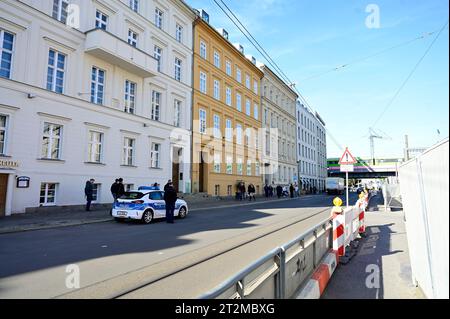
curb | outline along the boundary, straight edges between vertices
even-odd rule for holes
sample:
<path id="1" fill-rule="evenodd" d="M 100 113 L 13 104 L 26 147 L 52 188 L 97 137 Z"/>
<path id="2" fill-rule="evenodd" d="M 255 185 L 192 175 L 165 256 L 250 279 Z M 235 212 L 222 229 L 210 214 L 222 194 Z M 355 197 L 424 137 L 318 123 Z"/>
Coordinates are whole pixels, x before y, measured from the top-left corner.
<path id="1" fill-rule="evenodd" d="M 6 234 L 22 232 L 48 229 L 68 227 L 73 226 L 77 226 L 91 224 L 108 222 L 112 222 L 114 220 L 110 217 L 105 218 L 93 220 L 92 221 L 74 222 L 70 222 L 66 224 L 54 224 L 35 226 L 32 224 L 21 227 L 17 227 L 13 226 L 4 230 L 0 229 L 0 234 Z M 208 207 L 190 209 L 189 212 L 203 211 L 207 210 L 216 209 L 248 206 L 270 202 L 272 203 L 298 199 L 301 198 L 308 198 L 315 195 L 309 195 L 305 196 L 293 198 L 278 199 L 267 201 L 258 201 L 240 204 L 225 205 Z"/>
<path id="2" fill-rule="evenodd" d="M 311 277 L 306 284 L 298 294 L 295 299 L 319 299 L 323 293 L 326 287 L 338 264 L 338 256 L 336 251 L 330 251 L 323 259 L 314 272 Z"/>

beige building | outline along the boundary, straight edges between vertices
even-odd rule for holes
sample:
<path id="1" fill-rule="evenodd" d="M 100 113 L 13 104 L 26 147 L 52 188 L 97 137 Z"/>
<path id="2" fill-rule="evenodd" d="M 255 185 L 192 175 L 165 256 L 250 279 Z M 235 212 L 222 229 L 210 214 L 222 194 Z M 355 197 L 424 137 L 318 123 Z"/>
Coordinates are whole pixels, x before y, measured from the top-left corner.
<path id="1" fill-rule="evenodd" d="M 193 163 L 192 168 L 193 192 L 202 192 L 217 196 L 234 196 L 239 182 L 244 182 L 247 187 L 251 182 L 260 194 L 262 190 L 261 161 L 261 139 L 258 134 L 261 127 L 260 81 L 263 74 L 257 66 L 254 58 L 246 58 L 242 46 L 234 45 L 228 40 L 226 30 L 215 30 L 209 23 L 209 17 L 205 11 L 199 11 L 199 17 L 194 21 L 193 120 Z"/>
<path id="2" fill-rule="evenodd" d="M 264 183 L 286 186 L 292 183 L 297 183 L 298 175 L 297 176 L 296 135 L 296 101 L 298 97 L 294 90 L 281 79 L 267 66 L 262 64 L 258 64 L 264 75 L 262 82 L 262 126 L 267 129 L 264 137 L 265 149 L 263 156 L 264 164 Z"/>

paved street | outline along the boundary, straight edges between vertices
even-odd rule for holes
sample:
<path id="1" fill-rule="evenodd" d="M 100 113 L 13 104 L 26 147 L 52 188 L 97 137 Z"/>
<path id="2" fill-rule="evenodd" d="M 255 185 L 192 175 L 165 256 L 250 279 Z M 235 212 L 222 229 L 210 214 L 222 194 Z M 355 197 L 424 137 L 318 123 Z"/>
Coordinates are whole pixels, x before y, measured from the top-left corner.
<path id="1" fill-rule="evenodd" d="M 327 217 L 333 196 L 319 195 L 284 201 L 258 203 L 254 205 L 192 212 L 187 219 L 178 221 L 173 225 L 168 225 L 164 222 L 156 222 L 150 225 L 142 225 L 135 223 L 102 223 L 0 235 L 0 298 L 45 298 L 56 297 L 70 292 L 65 285 L 67 264 L 76 264 L 80 267 L 81 289 L 102 281 L 105 285 L 96 289 L 91 289 L 88 294 L 95 290 L 95 297 L 114 296 L 114 291 L 126 291 L 139 284 L 144 280 L 140 275 L 145 275 L 145 279 L 160 282 L 162 278 L 223 253 L 232 251 L 246 243 L 254 242 L 270 233 L 270 242 L 259 241 L 257 246 L 246 245 L 247 254 L 239 253 L 240 258 L 220 260 L 229 266 L 223 268 L 205 269 L 205 289 L 210 289 L 278 244 L 288 240 Z M 202 286 L 195 283 L 191 294 L 187 292 L 183 296 L 195 297 L 195 294 L 204 292 Z M 164 295 L 163 291 L 154 290 L 147 296 L 156 297 Z M 175 290 L 165 289 L 165 296 L 173 296 Z M 178 280 L 176 289 L 192 286 L 185 283 L 180 287 Z"/>

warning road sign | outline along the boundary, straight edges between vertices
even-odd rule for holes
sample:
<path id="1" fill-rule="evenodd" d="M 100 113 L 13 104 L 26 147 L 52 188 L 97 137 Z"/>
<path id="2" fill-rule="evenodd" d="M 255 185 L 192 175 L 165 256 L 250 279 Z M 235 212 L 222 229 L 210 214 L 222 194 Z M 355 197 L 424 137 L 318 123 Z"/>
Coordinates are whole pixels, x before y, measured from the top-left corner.
<path id="1" fill-rule="evenodd" d="M 348 149 L 347 147 L 339 162 L 340 165 L 352 165 L 357 163 L 357 161 L 353 156 Z"/>

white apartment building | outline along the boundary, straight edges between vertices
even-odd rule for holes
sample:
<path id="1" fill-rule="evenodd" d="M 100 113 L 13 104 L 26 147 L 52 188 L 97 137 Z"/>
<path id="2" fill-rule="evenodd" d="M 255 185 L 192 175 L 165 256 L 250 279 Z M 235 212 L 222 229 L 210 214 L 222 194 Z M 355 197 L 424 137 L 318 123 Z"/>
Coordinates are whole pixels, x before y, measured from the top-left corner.
<path id="1" fill-rule="evenodd" d="M 23 212 L 42 206 L 79 205 L 85 203 L 84 188 L 87 179 L 95 178 L 94 203 L 111 203 L 110 185 L 121 176 L 128 189 L 157 182 L 163 185 L 169 179 L 173 179 L 180 192 L 189 192 L 190 186 L 192 71 L 192 25 L 195 14 L 182 0 L 70 0 L 1 0 L 0 8 L 0 216 Z"/>
<path id="2" fill-rule="evenodd" d="M 263 154 L 264 166 L 264 183 L 279 185 L 287 185 L 297 182 L 297 178 L 296 135 L 296 101 L 298 97 L 294 90 L 290 87 L 273 72 L 270 68 L 263 64 L 259 64 L 260 69 L 264 72 L 264 76 L 262 80 L 262 125 L 266 130 L 264 134 L 264 150 Z"/>
<path id="3" fill-rule="evenodd" d="M 325 182 L 327 175 L 327 160 L 325 123 L 317 113 L 313 114 L 302 104 L 298 100 L 297 105 L 297 140 L 299 181 L 302 189 L 306 191 L 313 191 L 315 186 L 317 192 L 325 191 Z"/>

